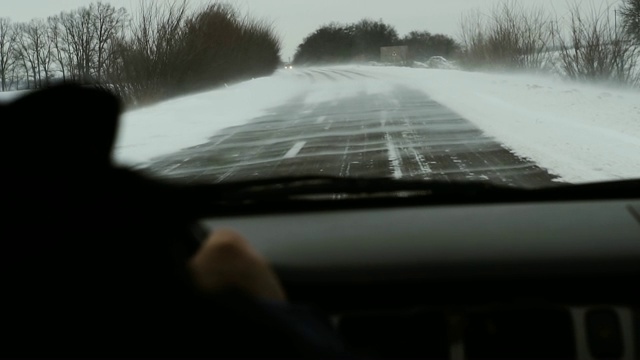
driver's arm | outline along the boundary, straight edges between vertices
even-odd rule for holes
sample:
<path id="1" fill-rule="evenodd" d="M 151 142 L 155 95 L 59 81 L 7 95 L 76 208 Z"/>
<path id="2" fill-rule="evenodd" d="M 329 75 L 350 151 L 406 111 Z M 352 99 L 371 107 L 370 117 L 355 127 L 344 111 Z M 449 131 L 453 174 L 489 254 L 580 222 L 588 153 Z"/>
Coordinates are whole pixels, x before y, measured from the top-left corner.
<path id="1" fill-rule="evenodd" d="M 227 290 L 238 290 L 254 299 L 257 306 L 263 310 L 253 313 L 263 320 L 253 319 L 256 323 L 267 322 L 276 333 L 289 334 L 286 347 L 297 347 L 303 355 L 328 357 L 348 355 L 339 338 L 325 321 L 309 308 L 294 305 L 289 303 L 279 279 L 265 258 L 256 251 L 242 235 L 230 229 L 219 229 L 211 234 L 195 255 L 190 260 L 188 266 L 197 288 L 205 293 L 213 295 L 223 293 Z M 252 306 L 245 306 L 247 310 Z M 251 346 L 249 340 L 247 345 Z"/>
<path id="2" fill-rule="evenodd" d="M 189 263 L 189 267 L 197 287 L 206 292 L 216 292 L 226 288 L 236 288 L 258 298 L 280 301 L 286 301 L 286 295 L 278 278 L 263 256 L 258 253 L 239 233 L 229 229 L 218 229 L 210 235 Z"/>

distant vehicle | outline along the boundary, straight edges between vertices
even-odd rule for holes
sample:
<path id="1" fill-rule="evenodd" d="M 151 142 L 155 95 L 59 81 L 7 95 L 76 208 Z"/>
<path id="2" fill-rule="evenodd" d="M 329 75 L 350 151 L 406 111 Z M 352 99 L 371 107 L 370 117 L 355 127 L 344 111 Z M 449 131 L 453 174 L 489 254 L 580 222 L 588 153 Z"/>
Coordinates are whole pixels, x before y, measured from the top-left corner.
<path id="1" fill-rule="evenodd" d="M 429 58 L 426 64 L 429 68 L 442 69 L 453 69 L 454 67 L 448 60 L 443 57 L 439 56 L 434 56 L 430 58 Z"/>
<path id="2" fill-rule="evenodd" d="M 290 63 L 286 63 L 284 66 L 285 69 L 293 69 L 293 65 Z"/>

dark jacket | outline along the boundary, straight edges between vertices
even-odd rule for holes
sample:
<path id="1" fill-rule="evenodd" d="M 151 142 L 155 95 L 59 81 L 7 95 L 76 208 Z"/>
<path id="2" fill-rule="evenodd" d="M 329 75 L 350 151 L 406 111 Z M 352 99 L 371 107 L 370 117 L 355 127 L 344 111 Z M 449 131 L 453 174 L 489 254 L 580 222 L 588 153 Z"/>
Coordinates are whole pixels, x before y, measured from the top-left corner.
<path id="1" fill-rule="evenodd" d="M 193 251 L 189 227 L 199 208 L 190 201 L 193 190 L 150 180 L 134 172 L 112 166 L 111 157 L 120 111 L 118 100 L 106 92 L 67 85 L 33 93 L 0 108 L 3 130 L 3 206 L 5 215 L 0 252 L 2 297 L 0 326 L 4 335 L 0 340 L 0 352 L 4 355 L 87 356 L 91 355 L 238 356 L 303 356 L 322 357 L 343 355 L 340 343 L 322 321 L 304 309 L 281 304 L 268 304 L 232 290 L 215 295 L 201 294 L 191 283 L 184 264 Z"/>

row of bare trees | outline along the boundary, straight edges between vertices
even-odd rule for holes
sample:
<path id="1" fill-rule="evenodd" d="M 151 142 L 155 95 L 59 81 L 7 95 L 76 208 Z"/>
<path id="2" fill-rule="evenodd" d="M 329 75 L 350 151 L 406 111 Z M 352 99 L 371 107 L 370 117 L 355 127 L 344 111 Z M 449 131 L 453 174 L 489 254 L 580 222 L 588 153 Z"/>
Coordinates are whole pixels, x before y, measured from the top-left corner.
<path id="1" fill-rule="evenodd" d="M 8 18 L 0 18 L 0 70 L 1 90 L 20 89 L 31 89 L 46 86 L 54 79 L 65 81 L 71 80 L 81 82 L 91 81 L 101 82 L 112 66 L 115 58 L 115 42 L 124 36 L 125 26 L 128 22 L 128 14 L 124 8 L 117 9 L 112 5 L 100 2 L 73 11 L 60 13 L 45 20 L 35 19 L 26 23 L 14 23 Z"/>
<path id="2" fill-rule="evenodd" d="M 573 79 L 615 82 L 636 86 L 640 85 L 640 46 L 620 22 L 616 21 L 614 9 L 608 6 L 586 10 L 575 4 L 564 18 L 558 18 L 541 6 L 531 6 L 527 7 L 515 2 L 503 2 L 486 15 L 478 11 L 467 15 L 461 22 L 461 39 L 463 47 L 461 62 L 469 68 L 494 68 L 554 72 Z"/>
<path id="3" fill-rule="evenodd" d="M 275 71 L 280 61 L 280 43 L 269 23 L 242 16 L 231 6 L 216 2 L 193 9 L 187 0 L 141 1 L 139 8 L 131 14 L 124 9 L 100 2 L 45 19 L 36 19 L 26 23 L 15 23 L 7 18 L 0 19 L 0 91 L 46 87 L 53 82 L 71 82 L 101 86 L 115 92 L 128 103 L 141 105 L 194 91 L 201 90 L 241 78 L 261 76 Z"/>
<path id="4" fill-rule="evenodd" d="M 186 1 L 165 3 L 154 1 L 145 4 L 134 17 L 128 36 L 118 43 L 117 50 L 119 64 L 110 75 L 112 90 L 133 98 L 140 104 L 202 90 L 238 79 L 256 77 L 271 74 L 280 65 L 280 39 L 275 35 L 270 23 L 242 16 L 231 5 L 215 2 L 190 12 Z"/>

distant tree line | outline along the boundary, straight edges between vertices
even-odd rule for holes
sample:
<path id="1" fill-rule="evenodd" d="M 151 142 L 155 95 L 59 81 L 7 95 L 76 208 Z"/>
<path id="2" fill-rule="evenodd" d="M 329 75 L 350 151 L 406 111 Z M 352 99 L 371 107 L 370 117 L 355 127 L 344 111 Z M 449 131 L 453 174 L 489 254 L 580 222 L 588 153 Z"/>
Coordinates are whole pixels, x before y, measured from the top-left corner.
<path id="1" fill-rule="evenodd" d="M 0 18 L 0 91 L 43 88 L 54 82 L 73 82 L 104 87 L 119 94 L 127 103 L 140 105 L 212 87 L 229 81 L 271 74 L 280 64 L 280 40 L 275 36 L 271 24 L 241 16 L 232 6 L 215 2 L 192 10 L 186 0 L 169 2 L 145 1 L 134 13 L 100 2 L 44 19 L 35 19 L 26 23 L 16 23 L 7 18 Z"/>
<path id="2" fill-rule="evenodd" d="M 405 45 L 409 46 L 410 60 L 424 61 L 430 57 L 438 55 L 448 57 L 455 53 L 460 48 L 455 40 L 448 36 L 440 34 L 432 34 L 426 31 L 413 31 L 401 38 L 394 27 L 380 20 L 376 21 L 368 19 L 364 19 L 356 23 L 348 24 L 331 23 L 320 27 L 304 39 L 298 47 L 294 57 L 294 64 L 317 64 L 336 63 L 350 61 L 378 61 L 380 57 L 380 48 L 386 46 L 394 46 Z"/>

